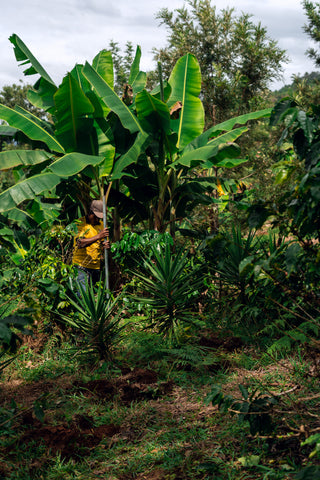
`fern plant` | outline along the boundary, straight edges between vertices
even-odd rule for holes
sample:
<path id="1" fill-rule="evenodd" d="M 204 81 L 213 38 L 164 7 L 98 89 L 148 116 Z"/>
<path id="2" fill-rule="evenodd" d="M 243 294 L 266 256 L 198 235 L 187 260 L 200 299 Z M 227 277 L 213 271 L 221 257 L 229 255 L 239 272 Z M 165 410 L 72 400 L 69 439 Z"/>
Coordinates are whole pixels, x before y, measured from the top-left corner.
<path id="1" fill-rule="evenodd" d="M 160 333 L 181 342 L 181 338 L 186 326 L 195 322 L 195 316 L 194 305 L 203 281 L 201 274 L 201 267 L 193 265 L 188 256 L 188 253 L 181 250 L 175 253 L 171 252 L 171 247 L 168 242 L 164 245 L 152 246 L 152 258 L 144 256 L 142 261 L 138 263 L 137 267 L 132 273 L 138 278 L 141 292 L 141 296 L 136 296 L 135 300 L 141 304 L 148 305 L 152 312 L 153 321 L 149 327 L 156 327 Z"/>

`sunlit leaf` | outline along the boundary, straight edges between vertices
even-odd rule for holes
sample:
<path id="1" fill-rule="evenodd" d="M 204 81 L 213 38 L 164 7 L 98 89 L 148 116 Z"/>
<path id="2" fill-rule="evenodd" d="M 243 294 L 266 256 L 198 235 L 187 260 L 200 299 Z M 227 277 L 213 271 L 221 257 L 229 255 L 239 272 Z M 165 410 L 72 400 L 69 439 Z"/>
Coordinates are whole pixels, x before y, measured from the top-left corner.
<path id="1" fill-rule="evenodd" d="M 201 74 L 198 62 L 193 55 L 188 54 L 178 60 L 169 78 L 169 83 L 172 89 L 168 104 L 169 108 L 178 101 L 182 103 L 182 108 L 180 112 L 179 119 L 172 122 L 172 128 L 177 132 L 178 136 L 177 147 L 182 148 L 196 138 L 203 131 L 204 125 L 204 111 L 202 103 L 199 97 L 201 89 Z"/>

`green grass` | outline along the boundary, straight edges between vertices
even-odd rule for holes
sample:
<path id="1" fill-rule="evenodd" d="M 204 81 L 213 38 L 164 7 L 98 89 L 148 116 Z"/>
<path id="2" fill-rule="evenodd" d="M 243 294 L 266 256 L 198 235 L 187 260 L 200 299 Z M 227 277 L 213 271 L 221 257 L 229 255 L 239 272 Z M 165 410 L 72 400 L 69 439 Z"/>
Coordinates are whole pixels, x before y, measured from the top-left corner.
<path id="1" fill-rule="evenodd" d="M 1 399 L 0 424 L 10 417 L 10 421 L 0 426 L 0 477 L 12 480 L 104 479 L 113 480 L 141 479 L 178 480 L 219 480 L 294 479 L 295 472 L 309 463 L 310 448 L 299 446 L 305 435 L 298 436 L 296 431 L 302 424 L 311 430 L 316 427 L 318 419 L 318 405 L 316 399 L 299 406 L 299 399 L 318 394 L 317 383 L 307 375 L 311 364 L 299 352 L 276 365 L 270 361 L 260 364 L 258 351 L 251 355 L 247 347 L 229 352 L 221 350 L 201 350 L 194 341 L 175 349 L 153 332 L 130 329 L 119 347 L 113 363 L 102 361 L 94 365 L 88 357 L 72 356 L 72 345 L 63 336 L 58 343 L 49 341 L 41 353 L 35 353 L 32 344 L 23 346 L 17 359 L 4 371 L 2 390 L 11 382 L 12 390 L 24 387 L 23 394 L 11 404 L 5 404 L 5 399 Z M 239 422 L 237 414 L 225 413 L 205 403 L 206 396 L 214 385 L 220 384 L 224 392 L 240 398 L 239 383 L 245 384 L 250 392 L 255 390 L 280 393 L 299 383 L 299 388 L 283 398 L 277 411 L 272 414 L 277 428 L 268 436 L 251 436 L 248 422 Z M 69 456 L 41 442 L 37 432 L 44 432 L 50 427 L 53 437 L 60 428 L 65 436 L 75 432 L 78 446 Z M 93 430 L 113 425 L 116 433 L 103 436 L 94 446 L 90 446 L 90 432 L 77 423 L 80 417 L 88 420 Z M 77 382 L 114 382 L 118 387 L 112 395 L 101 395 L 90 390 L 77 387 Z M 157 376 L 156 385 L 147 385 L 129 379 L 135 369 L 153 371 Z M 34 401 L 42 397 L 45 416 L 43 424 L 35 419 Z M 122 392 L 126 385 L 136 391 L 145 393 L 136 399 L 126 399 Z M 29 402 L 27 398 L 35 387 L 39 388 Z M 168 385 L 167 390 L 161 391 L 162 384 Z M 49 386 L 44 395 L 40 389 Z M 121 375 L 127 380 L 120 384 Z M 251 460 L 258 464 L 250 467 Z M 289 368 L 283 368 L 284 361 Z"/>

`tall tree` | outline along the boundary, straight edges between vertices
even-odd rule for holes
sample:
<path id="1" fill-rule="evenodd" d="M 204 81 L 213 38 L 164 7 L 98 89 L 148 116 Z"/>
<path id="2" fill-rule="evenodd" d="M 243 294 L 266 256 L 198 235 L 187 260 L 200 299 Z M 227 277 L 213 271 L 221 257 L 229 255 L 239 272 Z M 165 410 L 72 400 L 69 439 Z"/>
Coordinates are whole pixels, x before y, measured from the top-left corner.
<path id="1" fill-rule="evenodd" d="M 270 81 L 280 77 L 282 70 L 282 64 L 288 60 L 285 51 L 279 48 L 276 42 L 268 37 L 266 28 L 252 22 L 249 14 L 234 15 L 234 9 L 227 8 L 218 13 L 215 6 L 211 5 L 210 0 L 187 0 L 187 6 L 171 11 L 166 8 L 160 10 L 157 15 L 159 22 L 168 28 L 168 44 L 166 48 L 154 50 L 155 59 L 161 62 L 164 71 L 167 76 L 178 59 L 187 52 L 194 54 L 199 61 L 202 75 L 202 95 L 206 116 L 207 124 L 215 124 L 231 116 L 244 113 L 257 106 L 255 102 L 258 96 L 263 94 Z"/>
<path id="2" fill-rule="evenodd" d="M 304 30 L 317 45 L 320 41 L 320 2 L 312 2 L 308 0 L 303 0 L 302 4 L 308 19 L 309 23 L 304 25 Z M 315 65 L 320 66 L 320 53 L 314 48 L 309 48 L 306 52 L 309 58 L 311 58 L 315 63 Z"/>
<path id="3" fill-rule="evenodd" d="M 113 61 L 114 75 L 114 87 L 115 91 L 119 94 L 123 94 L 124 87 L 127 83 L 129 79 L 131 66 L 134 58 L 134 50 L 133 46 L 131 42 L 126 42 L 124 53 L 122 53 L 118 42 L 111 40 L 109 43 L 109 51 L 111 51 Z"/>
<path id="4" fill-rule="evenodd" d="M 17 106 L 21 107 L 28 111 L 34 115 L 42 119 L 46 119 L 47 115 L 45 111 L 34 106 L 29 100 L 27 96 L 29 91 L 32 86 L 24 84 L 14 84 L 10 85 L 5 85 L 0 92 L 0 103 L 8 107 L 13 108 Z"/>

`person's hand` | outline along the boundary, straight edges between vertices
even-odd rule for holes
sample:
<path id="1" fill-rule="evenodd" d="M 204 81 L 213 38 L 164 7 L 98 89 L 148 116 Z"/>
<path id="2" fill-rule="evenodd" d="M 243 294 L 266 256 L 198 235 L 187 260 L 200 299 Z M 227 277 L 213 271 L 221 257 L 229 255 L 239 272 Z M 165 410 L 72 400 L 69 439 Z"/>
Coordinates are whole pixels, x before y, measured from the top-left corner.
<path id="1" fill-rule="evenodd" d="M 111 241 L 107 240 L 103 242 L 103 248 L 109 250 L 111 247 L 110 242 Z"/>
<path id="2" fill-rule="evenodd" d="M 98 235 L 100 240 L 101 239 L 102 239 L 107 237 L 108 239 L 109 235 L 109 230 L 107 226 L 106 228 L 105 228 L 102 230 L 101 231 Z"/>

